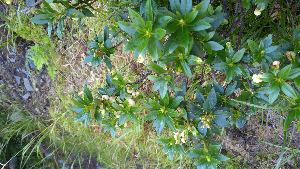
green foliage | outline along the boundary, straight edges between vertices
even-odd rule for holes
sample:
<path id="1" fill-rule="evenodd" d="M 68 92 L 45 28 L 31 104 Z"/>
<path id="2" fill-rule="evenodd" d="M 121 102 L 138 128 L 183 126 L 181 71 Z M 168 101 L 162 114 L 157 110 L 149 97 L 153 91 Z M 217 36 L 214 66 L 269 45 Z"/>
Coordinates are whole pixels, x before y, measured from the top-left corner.
<path id="1" fill-rule="evenodd" d="M 88 48 L 87 55 L 84 61 L 84 62 L 88 63 L 92 63 L 93 66 L 97 66 L 101 64 L 104 61 L 109 69 L 112 69 L 112 65 L 110 57 L 110 55 L 114 53 L 114 48 L 112 43 L 113 43 L 109 36 L 110 34 L 109 28 L 108 27 L 104 27 L 104 32 L 103 36 L 97 36 L 89 43 Z"/>
<path id="2" fill-rule="evenodd" d="M 23 14 L 19 14 L 18 17 L 17 17 L 15 13 L 17 11 L 13 11 L 13 15 L 9 17 L 6 23 L 8 26 L 10 31 L 14 32 L 18 36 L 26 40 L 34 42 L 34 45 L 29 48 L 27 57 L 33 61 L 37 69 L 40 70 L 44 67 L 42 66 L 47 66 L 47 69 L 48 73 L 52 79 L 54 79 L 56 72 L 56 67 L 55 63 L 57 58 L 56 48 L 51 39 L 46 34 L 41 26 L 37 26 L 30 23 L 29 18 L 29 17 Z M 17 20 L 16 17 L 18 18 Z"/>
<path id="3" fill-rule="evenodd" d="M 147 120 L 149 120 L 153 121 L 153 125 L 156 131 L 160 134 L 165 126 L 169 126 L 167 127 L 174 131 L 176 129 L 173 118 L 174 119 L 175 119 L 181 116 L 182 116 L 183 112 L 176 110 L 179 106 L 182 101 L 183 101 L 183 97 L 182 96 L 178 96 L 174 98 L 167 95 L 164 98 L 157 101 L 156 99 L 151 99 L 149 100 L 147 105 L 146 106 L 149 113 L 146 117 Z"/>
<path id="4" fill-rule="evenodd" d="M 62 38 L 64 30 L 64 22 L 66 18 L 74 18 L 81 19 L 85 17 L 90 17 L 94 16 L 94 15 L 91 10 L 92 8 L 93 10 L 92 4 L 96 1 L 92 0 L 79 0 L 81 1 L 75 0 L 70 2 L 68 1 L 56 1 L 51 0 L 49 1 L 44 1 L 43 4 L 43 8 L 42 8 L 38 10 L 36 15 L 32 18 L 32 22 L 36 24 L 45 24 L 49 25 L 47 27 L 48 35 L 51 36 L 53 29 L 56 28 L 56 35 L 60 38 Z"/>
<path id="5" fill-rule="evenodd" d="M 290 64 L 279 70 L 279 69 L 275 67 L 274 69 L 269 72 L 263 74 L 262 77 L 262 81 L 266 83 L 268 85 L 263 88 L 261 92 L 264 93 L 268 94 L 268 100 L 270 104 L 274 103 L 278 97 L 281 90 L 286 96 L 296 99 L 299 95 L 294 88 L 290 83 L 292 83 L 294 79 L 300 76 L 300 68 L 293 68 L 293 65 Z"/>
<path id="6" fill-rule="evenodd" d="M 221 152 L 220 137 L 225 129 L 232 127 L 242 128 L 248 117 L 253 114 L 259 109 L 267 109 L 278 103 L 280 112 L 285 112 L 284 135 L 293 121 L 299 121 L 300 64 L 299 55 L 300 42 L 299 29 L 288 30 L 290 41 L 285 43 L 279 35 L 274 36 L 268 32 L 261 37 L 254 34 L 250 36 L 240 37 L 242 42 L 235 47 L 231 41 L 234 37 L 223 39 L 221 34 L 225 35 L 219 27 L 227 22 L 221 6 L 215 8 L 211 5 L 209 0 L 203 0 L 199 3 L 188 0 L 169 0 L 168 4 L 160 1 L 148 0 L 147 1 L 128 9 L 128 16 L 119 18 L 118 25 L 123 32 L 122 37 L 126 39 L 126 50 L 134 53 L 135 59 L 142 59 L 145 67 L 149 72 L 145 78 L 145 82 L 152 85 L 152 91 L 145 91 L 140 89 L 126 78 L 116 72 L 106 76 L 106 82 L 95 92 L 85 85 L 82 96 L 74 96 L 72 111 L 76 113 L 76 121 L 82 122 L 87 126 L 96 124 L 100 126 L 102 131 L 116 138 L 118 132 L 130 126 L 144 125 L 150 122 L 159 137 L 158 143 L 163 146 L 163 151 L 172 159 L 178 155 L 182 158 L 193 160 L 197 168 L 215 168 L 228 158 Z M 109 58 L 114 52 L 108 28 L 104 28 L 104 36 L 98 36 L 89 44 L 88 55 L 85 61 L 97 66 L 104 61 L 109 69 L 114 68 Z M 35 23 L 48 24 L 48 32 L 52 31 L 53 22 L 57 20 L 57 34 L 60 38 L 65 17 L 71 17 L 82 18 L 87 15 L 79 8 L 71 15 L 65 14 L 69 7 L 66 2 L 60 17 L 55 19 L 52 7 L 48 8 L 45 2 L 46 11 L 42 11 L 32 19 Z M 266 10 L 269 2 L 265 0 L 243 0 L 242 5 L 248 12 L 253 4 L 255 8 L 255 17 L 259 16 L 263 10 Z M 35 59 L 40 65 L 47 60 Z M 204 72 L 207 66 L 210 72 Z M 32 48 L 38 53 L 38 49 Z"/>
<path id="7" fill-rule="evenodd" d="M 244 69 L 239 63 L 243 57 L 245 52 L 245 50 L 244 48 L 236 52 L 234 52 L 232 47 L 230 45 L 225 52 L 225 58 L 223 55 L 223 59 L 221 61 L 217 61 L 217 62 L 214 66 L 215 69 L 224 72 L 226 77 L 226 82 L 229 83 L 231 82 L 234 77 L 242 75 L 242 74 L 247 75 Z"/>

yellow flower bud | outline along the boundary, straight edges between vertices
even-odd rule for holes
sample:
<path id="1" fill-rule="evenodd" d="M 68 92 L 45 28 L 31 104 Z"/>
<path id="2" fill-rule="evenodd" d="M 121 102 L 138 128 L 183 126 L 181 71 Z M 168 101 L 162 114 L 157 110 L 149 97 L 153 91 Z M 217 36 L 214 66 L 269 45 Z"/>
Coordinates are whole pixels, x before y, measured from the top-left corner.
<path id="1" fill-rule="evenodd" d="M 133 88 L 127 87 L 127 91 L 130 95 L 131 94 L 135 91 L 131 89 Z"/>
<path id="2" fill-rule="evenodd" d="M 289 61 L 291 61 L 295 60 L 296 54 L 295 52 L 291 51 L 287 51 L 285 54 L 285 55 Z"/>
<path id="3" fill-rule="evenodd" d="M 198 64 L 201 64 L 203 62 L 201 58 L 198 57 L 196 60 L 197 65 Z"/>
<path id="4" fill-rule="evenodd" d="M 231 48 L 232 46 L 230 42 L 226 42 L 226 46 L 227 48 Z"/>

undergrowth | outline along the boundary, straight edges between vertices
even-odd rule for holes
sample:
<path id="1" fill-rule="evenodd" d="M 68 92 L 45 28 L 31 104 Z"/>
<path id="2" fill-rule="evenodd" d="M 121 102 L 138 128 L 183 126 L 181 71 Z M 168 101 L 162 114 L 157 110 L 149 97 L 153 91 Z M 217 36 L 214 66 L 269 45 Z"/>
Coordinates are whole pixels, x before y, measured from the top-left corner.
<path id="1" fill-rule="evenodd" d="M 15 165 L 26 168 L 53 166 L 57 168 L 84 168 L 100 166 L 106 168 L 212 168 L 252 168 L 240 157 L 236 157 L 221 147 L 229 129 L 243 129 L 251 117 L 261 112 L 262 118 L 255 118 L 264 122 L 264 113 L 271 110 L 281 116 L 283 138 L 278 139 L 277 144 L 261 143 L 279 149 L 271 155 L 259 154 L 255 160 L 261 162 L 274 160 L 275 168 L 280 168 L 288 163 L 296 166 L 300 151 L 291 144 L 290 126 L 293 125 L 293 132 L 299 125 L 299 78 L 300 74 L 299 61 L 300 40 L 297 10 L 290 3 L 262 0 L 246 0 L 234 2 L 201 0 L 203 1 L 178 0 L 160 1 L 86 1 L 45 1 L 28 15 L 10 6 L 9 16 L 1 15 L 12 41 L 17 36 L 34 43 L 28 51 L 27 58 L 33 61 L 38 71 L 46 67 L 53 81 L 53 88 L 49 97 L 51 103 L 48 120 L 37 119 L 28 112 L 18 108 L 18 103 L 12 103 L 13 107 L 1 107 L 1 133 L 0 160 L 2 166 Z M 10 99 L 1 99 L 4 105 Z M 76 93 L 82 86 L 84 90 Z"/>

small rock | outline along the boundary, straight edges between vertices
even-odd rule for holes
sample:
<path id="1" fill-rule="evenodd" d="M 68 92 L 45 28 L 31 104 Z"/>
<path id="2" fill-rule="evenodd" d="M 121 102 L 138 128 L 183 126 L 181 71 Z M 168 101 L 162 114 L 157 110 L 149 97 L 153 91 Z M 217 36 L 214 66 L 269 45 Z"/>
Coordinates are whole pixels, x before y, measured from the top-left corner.
<path id="1" fill-rule="evenodd" d="M 11 63 L 15 63 L 16 59 L 14 58 L 8 58 Z"/>
<path id="2" fill-rule="evenodd" d="M 24 73 L 27 77 L 30 77 L 31 75 L 29 72 L 23 69 L 20 69 L 20 71 Z"/>
<path id="3" fill-rule="evenodd" d="M 19 85 L 21 81 L 20 82 L 21 78 L 18 76 L 14 76 L 17 83 Z"/>
<path id="4" fill-rule="evenodd" d="M 33 61 L 31 60 L 29 60 L 28 65 L 31 70 L 35 70 L 36 67 L 35 66 Z"/>
<path id="5" fill-rule="evenodd" d="M 35 3 L 35 0 L 25 0 L 27 6 L 29 7 L 33 7 Z"/>
<path id="6" fill-rule="evenodd" d="M 24 82 L 24 85 L 27 91 L 34 91 L 34 90 L 29 81 L 27 78 L 23 78 Z"/>
<path id="7" fill-rule="evenodd" d="M 28 94 L 27 92 L 26 94 L 22 96 L 22 97 L 24 101 L 28 100 L 28 99 L 30 96 L 29 92 Z"/>

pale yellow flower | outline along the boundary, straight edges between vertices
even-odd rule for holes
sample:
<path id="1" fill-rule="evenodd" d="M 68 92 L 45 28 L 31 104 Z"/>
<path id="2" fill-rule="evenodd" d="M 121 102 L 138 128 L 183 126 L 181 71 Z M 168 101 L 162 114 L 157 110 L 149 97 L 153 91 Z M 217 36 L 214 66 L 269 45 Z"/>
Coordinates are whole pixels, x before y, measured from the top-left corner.
<path id="1" fill-rule="evenodd" d="M 271 64 L 277 69 L 278 69 L 280 65 L 280 61 L 275 61 Z"/>
<path id="2" fill-rule="evenodd" d="M 258 8 L 256 8 L 254 12 L 255 15 L 257 16 L 261 15 L 262 10 Z"/>
<path id="3" fill-rule="evenodd" d="M 174 132 L 174 136 L 173 136 L 175 140 L 175 144 L 180 144 L 180 140 L 179 142 L 180 138 L 180 134 L 177 130 L 177 132 Z"/>
<path id="4" fill-rule="evenodd" d="M 181 139 L 181 142 L 185 144 L 186 142 L 185 131 L 183 131 L 180 135 Z"/>
<path id="5" fill-rule="evenodd" d="M 139 94 L 138 90 L 137 92 L 133 92 L 132 95 L 132 96 L 137 97 Z"/>
<path id="6" fill-rule="evenodd" d="M 252 79 L 254 83 L 258 83 L 262 82 L 262 74 L 253 74 Z"/>
<path id="7" fill-rule="evenodd" d="M 102 100 L 108 100 L 109 98 L 109 96 L 107 95 L 102 95 L 101 99 L 102 97 Z"/>
<path id="8" fill-rule="evenodd" d="M 130 106 L 134 106 L 135 105 L 135 101 L 132 99 L 128 99 L 128 102 Z"/>
<path id="9" fill-rule="evenodd" d="M 12 3 L 12 0 L 5 0 L 5 3 L 9 5 Z"/>
<path id="10" fill-rule="evenodd" d="M 139 55 L 137 59 L 137 62 L 140 63 L 144 63 L 145 59 L 142 55 Z"/>
<path id="11" fill-rule="evenodd" d="M 114 102 L 116 98 L 114 97 L 109 97 L 109 100 L 112 102 Z"/>

